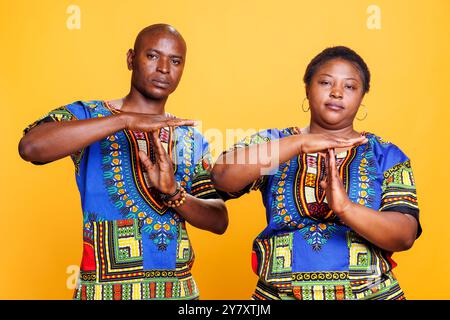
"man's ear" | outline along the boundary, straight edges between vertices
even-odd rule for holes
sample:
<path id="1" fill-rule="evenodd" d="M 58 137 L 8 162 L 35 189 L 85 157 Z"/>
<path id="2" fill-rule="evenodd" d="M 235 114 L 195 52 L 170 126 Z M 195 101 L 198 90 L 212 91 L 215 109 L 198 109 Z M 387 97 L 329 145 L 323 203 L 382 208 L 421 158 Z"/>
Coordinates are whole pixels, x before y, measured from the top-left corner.
<path id="1" fill-rule="evenodd" d="M 127 53 L 127 66 L 129 71 L 133 70 L 133 66 L 134 62 L 135 53 L 133 49 L 129 49 Z"/>

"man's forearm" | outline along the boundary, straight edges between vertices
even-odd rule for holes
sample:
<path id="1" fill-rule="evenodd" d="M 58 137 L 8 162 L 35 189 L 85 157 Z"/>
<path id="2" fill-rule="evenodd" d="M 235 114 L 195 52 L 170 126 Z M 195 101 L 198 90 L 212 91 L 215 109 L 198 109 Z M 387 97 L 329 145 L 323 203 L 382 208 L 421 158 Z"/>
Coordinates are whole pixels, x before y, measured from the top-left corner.
<path id="1" fill-rule="evenodd" d="M 99 140 L 118 131 L 122 130 L 126 127 L 126 123 L 124 114 L 120 114 L 101 118 L 61 122 L 44 123 L 30 130 L 21 140 L 19 144 L 19 152 L 22 158 L 27 161 L 40 162 L 50 162 L 74 153 Z"/>
<path id="2" fill-rule="evenodd" d="M 196 227 L 201 229 L 210 231 L 217 234 L 223 234 L 227 228 L 228 224 L 228 216 L 226 207 L 223 201 L 218 199 L 200 199 L 188 194 L 187 193 L 185 202 L 181 206 L 174 208 L 187 222 Z"/>

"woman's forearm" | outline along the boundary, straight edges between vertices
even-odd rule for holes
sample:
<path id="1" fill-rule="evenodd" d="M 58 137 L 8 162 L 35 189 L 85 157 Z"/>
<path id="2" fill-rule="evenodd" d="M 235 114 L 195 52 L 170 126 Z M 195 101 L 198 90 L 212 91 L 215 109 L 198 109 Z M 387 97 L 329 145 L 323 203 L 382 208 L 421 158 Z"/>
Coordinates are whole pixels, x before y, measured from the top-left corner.
<path id="1" fill-rule="evenodd" d="M 222 154 L 217 161 L 212 171 L 212 179 L 216 187 L 221 190 L 228 192 L 234 192 L 240 190 L 264 174 L 268 174 L 271 169 L 278 167 L 280 163 L 284 163 L 296 155 L 300 153 L 301 147 L 301 136 L 296 135 L 283 138 L 280 139 L 243 148 L 238 148 L 230 152 Z"/>
<path id="2" fill-rule="evenodd" d="M 380 212 L 352 202 L 344 212 L 339 215 L 341 221 L 352 229 L 361 236 L 378 247 L 390 252 L 403 251 L 409 249 L 413 244 L 416 238 L 418 224 L 415 218 L 410 215 L 392 211 L 386 211 Z"/>

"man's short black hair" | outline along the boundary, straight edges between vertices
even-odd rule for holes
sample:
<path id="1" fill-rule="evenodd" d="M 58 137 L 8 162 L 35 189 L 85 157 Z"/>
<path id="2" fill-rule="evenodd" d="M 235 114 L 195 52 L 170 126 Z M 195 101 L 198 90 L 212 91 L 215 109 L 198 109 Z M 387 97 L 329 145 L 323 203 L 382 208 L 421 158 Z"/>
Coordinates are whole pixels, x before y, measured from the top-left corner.
<path id="1" fill-rule="evenodd" d="M 312 78 L 315 73 L 320 66 L 329 61 L 335 59 L 342 59 L 350 62 L 359 70 L 363 83 L 363 87 L 364 93 L 368 92 L 370 88 L 370 72 L 366 64 L 362 58 L 356 52 L 349 48 L 344 46 L 336 46 L 334 47 L 327 48 L 317 55 L 311 61 L 308 65 L 303 79 L 306 86 L 310 85 Z"/>

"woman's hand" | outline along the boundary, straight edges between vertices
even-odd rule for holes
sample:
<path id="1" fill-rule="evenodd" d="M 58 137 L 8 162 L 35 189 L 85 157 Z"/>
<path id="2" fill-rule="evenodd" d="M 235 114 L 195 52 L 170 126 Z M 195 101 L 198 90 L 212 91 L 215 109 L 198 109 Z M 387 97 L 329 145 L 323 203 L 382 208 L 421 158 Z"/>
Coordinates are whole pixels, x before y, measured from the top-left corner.
<path id="1" fill-rule="evenodd" d="M 326 197 L 330 208 L 338 217 L 343 215 L 353 204 L 349 198 L 345 189 L 345 187 L 339 175 L 338 170 L 336 165 L 335 154 L 334 149 L 328 149 L 328 152 L 326 156 L 326 179 L 320 182 L 320 186 L 326 191 Z"/>
<path id="2" fill-rule="evenodd" d="M 155 164 L 149 158 L 143 151 L 139 151 L 139 156 L 146 172 L 147 172 L 150 185 L 149 187 L 154 187 L 160 192 L 166 194 L 173 194 L 176 190 L 177 187 L 176 182 L 174 175 L 172 162 L 167 153 L 163 147 L 156 130 L 151 133 L 155 154 Z"/>
<path id="3" fill-rule="evenodd" d="M 356 138 L 352 138 L 348 139 L 336 137 L 332 135 L 324 134 L 303 134 L 298 136 L 300 140 L 299 153 L 312 153 L 325 151 L 332 148 L 348 148 L 359 145 L 364 144 L 368 142 L 368 140 L 365 136 L 361 136 Z"/>

